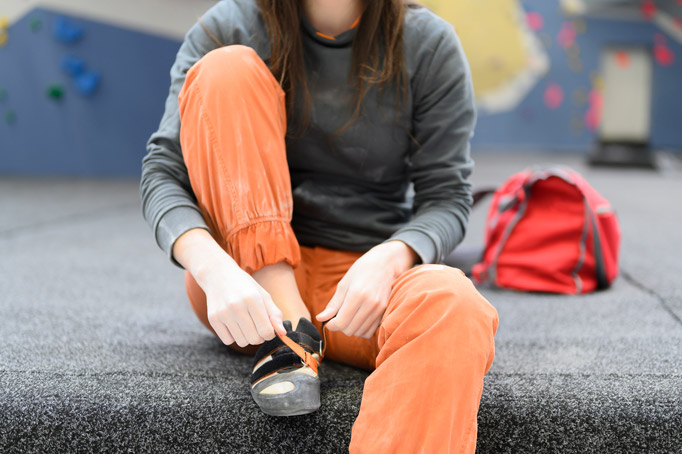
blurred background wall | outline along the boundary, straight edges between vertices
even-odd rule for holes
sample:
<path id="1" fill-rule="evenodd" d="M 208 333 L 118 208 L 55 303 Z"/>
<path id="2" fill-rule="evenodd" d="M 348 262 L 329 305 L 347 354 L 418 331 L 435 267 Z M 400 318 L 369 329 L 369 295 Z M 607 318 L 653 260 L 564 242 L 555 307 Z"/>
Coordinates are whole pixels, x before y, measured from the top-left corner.
<path id="1" fill-rule="evenodd" d="M 682 1 L 673 0 L 424 0 L 430 6 L 455 25 L 465 47 L 471 65 L 481 113 L 474 143 L 477 148 L 508 148 L 585 151 L 591 148 L 598 139 L 604 113 L 615 111 L 624 117 L 636 115 L 645 116 L 639 123 L 649 120 L 648 137 L 642 138 L 653 148 L 682 149 L 682 42 Z M 642 49 L 649 58 L 650 80 L 632 77 L 619 84 L 617 96 L 604 100 L 608 85 L 613 86 L 620 75 L 628 75 L 640 63 L 633 54 Z M 626 101 L 649 95 L 648 106 Z M 606 81 L 603 73 L 609 66 L 619 70 Z M 627 125 L 628 118 L 616 119 Z"/>
<path id="2" fill-rule="evenodd" d="M 682 150 L 682 0 L 571 0 L 426 0 L 422 2 L 455 25 L 471 64 L 479 108 L 479 121 L 473 145 L 476 150 L 501 149 L 551 150 L 587 153 L 602 137 L 605 123 L 639 131 L 636 139 L 655 149 Z M 3 0 L 0 6 L 0 174 L 54 174 L 108 176 L 137 176 L 147 138 L 158 126 L 169 84 L 168 72 L 184 33 L 215 0 L 42 0 Z"/>

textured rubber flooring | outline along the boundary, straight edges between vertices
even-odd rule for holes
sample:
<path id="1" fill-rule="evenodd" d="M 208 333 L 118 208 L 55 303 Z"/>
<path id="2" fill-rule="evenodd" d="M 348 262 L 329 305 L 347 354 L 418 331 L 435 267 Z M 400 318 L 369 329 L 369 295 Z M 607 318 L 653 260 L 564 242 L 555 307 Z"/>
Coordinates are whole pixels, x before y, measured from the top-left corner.
<path id="1" fill-rule="evenodd" d="M 184 294 L 182 271 L 172 266 L 154 244 L 152 234 L 141 218 L 136 181 L 102 181 L 0 177 L 0 452 L 114 452 L 346 453 L 351 427 L 359 409 L 365 372 L 329 362 L 322 369 L 322 409 L 313 415 L 283 419 L 262 415 L 250 398 L 248 386 L 250 359 L 230 352 L 196 321 Z M 669 159 L 662 172 L 586 169 L 576 156 L 509 153 L 505 155 L 476 155 L 475 187 L 496 184 L 525 165 L 552 161 L 576 167 L 617 208 L 623 231 L 621 263 L 623 274 L 610 290 L 580 297 L 521 293 L 484 288 L 483 293 L 498 308 L 501 323 L 496 340 L 497 356 L 486 381 L 479 417 L 478 453 L 580 453 L 629 452 L 682 453 L 682 443 L 682 244 L 682 179 L 678 164 Z M 463 250 L 480 245 L 486 206 L 476 208 Z"/>

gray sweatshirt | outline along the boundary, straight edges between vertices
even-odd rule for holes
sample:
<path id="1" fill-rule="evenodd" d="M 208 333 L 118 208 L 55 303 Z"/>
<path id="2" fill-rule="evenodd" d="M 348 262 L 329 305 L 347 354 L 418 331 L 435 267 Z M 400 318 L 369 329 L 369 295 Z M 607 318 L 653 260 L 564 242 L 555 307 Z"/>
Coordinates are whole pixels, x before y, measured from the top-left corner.
<path id="1" fill-rule="evenodd" d="M 423 263 L 439 263 L 463 238 L 471 206 L 471 187 L 468 178 L 473 166 L 468 145 L 476 122 L 470 71 L 460 42 L 451 25 L 424 7 L 410 8 L 405 13 L 405 54 L 408 83 L 407 101 L 402 105 L 394 88 L 381 93 L 374 87 L 365 98 L 361 115 L 344 133 L 336 134 L 348 121 L 352 114 L 353 86 L 348 83 L 355 30 L 349 30 L 332 40 L 318 35 L 306 18 L 301 19 L 308 85 L 313 104 L 310 124 L 302 137 L 287 139 L 287 157 L 290 169 L 294 204 L 292 227 L 301 245 L 363 252 L 386 240 L 395 239 L 403 241 L 417 252 Z M 171 69 L 171 87 L 159 128 L 149 139 L 142 167 L 141 194 L 144 216 L 155 233 L 157 244 L 171 257 L 173 242 L 191 228 L 208 228 L 196 204 L 182 156 L 179 139 L 178 95 L 188 69 L 205 54 L 218 46 L 197 22 L 188 32 Z M 200 21 L 224 45 L 239 44 L 251 46 L 264 61 L 268 62 L 270 51 L 266 28 L 259 9 L 254 0 L 224 0 L 212 7 Z M 289 128 L 297 128 L 303 109 L 302 103 L 295 103 L 295 117 L 289 119 Z"/>

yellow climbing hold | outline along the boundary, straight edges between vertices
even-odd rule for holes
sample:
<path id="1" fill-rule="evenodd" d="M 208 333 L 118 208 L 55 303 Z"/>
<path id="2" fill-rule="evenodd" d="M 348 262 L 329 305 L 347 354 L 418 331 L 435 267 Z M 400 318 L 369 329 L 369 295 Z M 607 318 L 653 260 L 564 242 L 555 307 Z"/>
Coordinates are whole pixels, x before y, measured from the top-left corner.
<path id="1" fill-rule="evenodd" d="M 7 28 L 8 30 L 10 24 L 9 19 L 7 16 L 0 16 L 0 47 L 4 46 L 7 42 L 8 41 L 8 37 Z"/>
<path id="2" fill-rule="evenodd" d="M 521 5 L 519 0 L 497 0 L 493 1 L 469 0 L 421 0 L 420 3 L 430 8 L 454 25 L 463 44 L 471 69 L 477 95 L 486 96 L 508 86 L 509 83 L 524 74 L 527 68 L 528 54 L 527 37 L 525 33 L 525 21 L 520 20 Z"/>

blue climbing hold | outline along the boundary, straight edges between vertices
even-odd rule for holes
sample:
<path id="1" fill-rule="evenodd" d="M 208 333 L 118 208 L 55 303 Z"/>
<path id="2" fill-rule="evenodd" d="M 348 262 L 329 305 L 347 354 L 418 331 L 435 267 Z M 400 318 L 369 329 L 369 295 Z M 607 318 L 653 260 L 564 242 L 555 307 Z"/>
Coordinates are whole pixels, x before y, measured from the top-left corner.
<path id="1" fill-rule="evenodd" d="M 64 43 L 69 44 L 77 42 L 83 35 L 83 29 L 79 26 L 72 23 L 64 17 L 61 16 L 55 19 L 53 31 L 54 38 L 58 41 Z"/>
<path id="2" fill-rule="evenodd" d="M 100 76 L 99 72 L 95 71 L 89 71 L 81 74 L 74 78 L 74 82 L 76 90 L 80 93 L 85 96 L 89 96 L 93 95 L 96 91 L 99 85 L 100 81 Z"/>
<path id="3" fill-rule="evenodd" d="M 62 69 L 72 77 L 76 77 L 82 74 L 85 70 L 85 63 L 83 59 L 79 57 L 72 55 L 67 55 L 62 58 L 61 65 Z"/>

